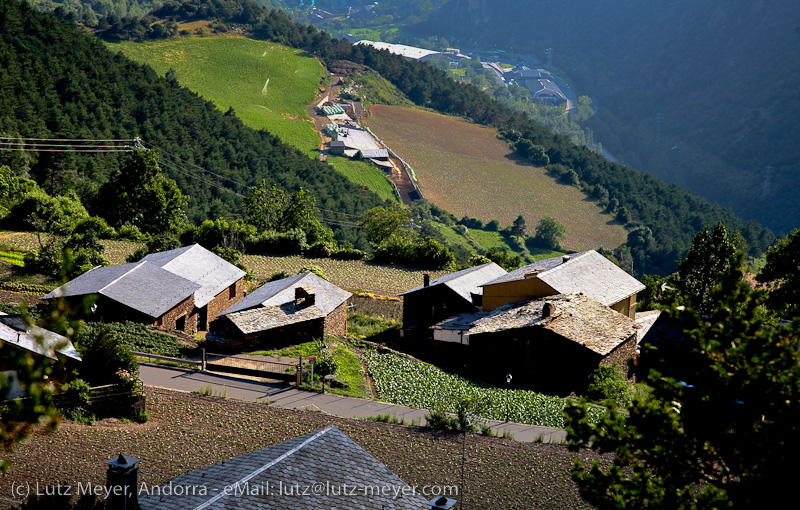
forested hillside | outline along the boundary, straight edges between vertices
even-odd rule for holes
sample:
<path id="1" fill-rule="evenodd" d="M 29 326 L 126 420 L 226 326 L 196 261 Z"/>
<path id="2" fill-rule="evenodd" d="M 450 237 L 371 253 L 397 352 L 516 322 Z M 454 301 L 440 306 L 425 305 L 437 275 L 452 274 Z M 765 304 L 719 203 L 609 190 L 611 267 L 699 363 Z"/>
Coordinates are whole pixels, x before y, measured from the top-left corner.
<path id="1" fill-rule="evenodd" d="M 553 66 L 572 78 L 581 94 L 592 96 L 600 110 L 588 123 L 603 146 L 629 165 L 694 191 L 709 200 L 734 208 L 742 217 L 755 219 L 781 232 L 800 226 L 800 205 L 795 198 L 800 188 L 800 100 L 795 92 L 800 88 L 800 3 L 781 0 L 750 2 L 743 0 L 675 0 L 667 2 L 565 0 L 557 3 L 538 0 L 452 0 L 414 29 L 419 36 L 440 35 L 456 46 L 524 52 L 545 60 L 545 48 L 553 48 Z M 656 117 L 660 113 L 663 117 L 659 136 Z"/>
<path id="2" fill-rule="evenodd" d="M 109 51 L 101 42 L 77 30 L 75 25 L 39 13 L 17 0 L 0 0 L 0 136 L 11 137 L 81 139 L 131 139 L 137 136 L 162 154 L 162 168 L 188 198 L 188 215 L 195 223 L 209 218 L 238 217 L 242 214 L 241 196 L 262 180 L 288 190 L 307 189 L 317 197 L 317 205 L 334 221 L 381 204 L 374 194 L 362 191 L 324 163 L 313 160 L 268 133 L 245 127 L 232 111 L 224 113 L 172 80 L 158 77 L 153 70 Z M 124 163 L 121 155 L 50 152 L 16 152 L 0 151 L 0 165 L 7 164 L 16 172 L 32 176 L 49 194 L 58 195 L 75 191 L 86 205 L 94 203 L 97 190 Z M 342 236 L 358 243 L 360 233 L 348 227 L 339 227 Z"/>

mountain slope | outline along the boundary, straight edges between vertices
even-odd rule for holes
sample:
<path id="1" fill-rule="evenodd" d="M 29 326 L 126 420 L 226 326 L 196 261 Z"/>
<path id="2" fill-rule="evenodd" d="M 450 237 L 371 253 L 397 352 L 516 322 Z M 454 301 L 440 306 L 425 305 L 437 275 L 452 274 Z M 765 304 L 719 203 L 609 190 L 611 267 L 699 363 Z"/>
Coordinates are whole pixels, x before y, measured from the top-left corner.
<path id="1" fill-rule="evenodd" d="M 710 200 L 730 206 L 746 218 L 755 218 L 781 231 L 800 226 L 800 206 L 794 198 L 800 187 L 800 101 L 794 93 L 800 86 L 800 3 L 777 0 L 712 0 L 701 2 L 682 0 L 663 2 L 566 0 L 559 2 L 508 0 L 452 0 L 415 29 L 419 33 L 447 36 L 452 43 L 526 52 L 543 58 L 545 48 L 554 48 L 553 64 L 574 78 L 581 92 L 595 97 L 601 112 L 589 123 L 606 148 L 633 167 L 687 187 Z M 772 166 L 771 189 L 762 197 L 767 166 Z M 660 143 L 656 143 L 656 115 L 662 113 Z"/>
<path id="2" fill-rule="evenodd" d="M 313 160 L 283 143 L 270 133 L 245 127 L 236 116 L 223 113 L 174 81 L 158 77 L 153 70 L 111 52 L 99 41 L 77 31 L 74 25 L 41 14 L 14 0 L 0 0 L 0 133 L 13 137 L 124 139 L 140 136 L 165 156 L 163 168 L 166 174 L 177 181 L 183 193 L 190 197 L 189 214 L 194 221 L 241 214 L 240 196 L 262 179 L 289 190 L 305 187 L 316 195 L 320 207 L 332 213 L 334 220 L 340 214 L 356 214 L 381 203 L 374 194 L 364 192 L 321 162 Z M 64 193 L 74 189 L 89 203 L 98 187 L 125 159 L 113 154 L 14 153 L 4 152 L 0 155 L 0 164 L 9 164 L 17 171 L 30 173 L 52 193 Z M 360 233 L 343 227 L 340 232 L 353 241 L 358 241 Z"/>

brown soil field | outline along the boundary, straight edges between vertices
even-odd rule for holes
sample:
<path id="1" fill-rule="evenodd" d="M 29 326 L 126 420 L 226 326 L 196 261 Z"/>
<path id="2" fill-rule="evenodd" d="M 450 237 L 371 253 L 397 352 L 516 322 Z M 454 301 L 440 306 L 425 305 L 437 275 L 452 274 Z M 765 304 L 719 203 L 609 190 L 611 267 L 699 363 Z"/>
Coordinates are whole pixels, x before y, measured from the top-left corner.
<path id="1" fill-rule="evenodd" d="M 539 219 L 546 216 L 554 217 L 565 226 L 567 236 L 562 245 L 565 249 L 580 250 L 599 248 L 615 248 L 626 240 L 627 234 L 622 225 L 601 210 L 592 199 L 576 188 L 558 183 L 541 169 L 518 157 L 506 143 L 498 139 L 496 130 L 456 118 L 409 108 L 388 106 L 372 106 L 367 123 L 373 131 L 414 168 L 425 198 L 460 217 L 466 215 L 486 221 L 497 219 L 503 225 L 509 225 L 520 214 L 525 218 L 530 235 Z"/>
<path id="2" fill-rule="evenodd" d="M 264 405 L 146 387 L 147 408 L 151 420 L 143 425 L 106 419 L 90 427 L 66 421 L 54 433 L 34 435 L 3 456 L 13 461 L 10 470 L 0 475 L 0 507 L 10 507 L 11 487 L 27 483 L 53 487 L 59 482 L 76 487 L 78 483 L 105 484 L 106 461 L 122 453 L 141 459 L 139 483 L 160 484 L 177 475 L 332 425 L 336 426 L 410 485 L 461 485 L 462 435 L 432 431 L 426 428 L 404 426 L 335 417 L 316 411 L 296 411 Z M 510 509 L 591 508 L 581 500 L 569 474 L 577 453 L 568 452 L 567 446 L 516 442 L 512 440 L 468 435 L 464 499 L 458 507 L 471 510 L 486 509 Z M 580 452 L 581 457 L 591 459 L 598 457 L 592 452 Z"/>

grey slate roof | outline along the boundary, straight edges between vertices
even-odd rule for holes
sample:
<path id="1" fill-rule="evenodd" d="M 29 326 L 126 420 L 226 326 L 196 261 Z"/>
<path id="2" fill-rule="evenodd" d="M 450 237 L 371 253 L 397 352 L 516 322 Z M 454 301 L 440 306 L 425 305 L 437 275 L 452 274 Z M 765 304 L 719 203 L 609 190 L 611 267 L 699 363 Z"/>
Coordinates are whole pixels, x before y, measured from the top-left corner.
<path id="1" fill-rule="evenodd" d="M 56 353 L 81 362 L 81 357 L 70 340 L 63 336 L 48 330 L 43 329 L 36 326 L 28 326 L 20 316 L 10 316 L 0 312 L 0 341 L 5 342 L 56 361 Z"/>
<path id="2" fill-rule="evenodd" d="M 613 310 L 586 295 L 574 293 L 566 295 L 561 294 L 540 299 L 505 305 L 487 313 L 457 315 L 437 324 L 432 327 L 438 329 L 462 330 L 468 335 L 472 335 L 533 327 L 542 327 L 604 356 L 608 354 L 634 334 L 639 327 L 632 319 Z M 542 318 L 542 310 L 546 302 L 555 307 L 552 315 L 547 318 Z"/>
<path id="3" fill-rule="evenodd" d="M 472 303 L 471 294 L 483 295 L 481 286 L 494 279 L 506 274 L 505 270 L 495 263 L 491 262 L 445 275 L 431 281 L 429 287 L 440 285 L 445 285 L 465 299 Z M 424 284 L 399 294 L 403 296 L 420 290 L 425 288 Z"/>
<path id="4" fill-rule="evenodd" d="M 186 509 L 235 510 L 321 510 L 348 510 L 352 509 L 375 510 L 426 510 L 430 508 L 424 498 L 412 493 L 408 485 L 334 426 L 323 429 L 178 476 L 163 485 L 165 494 L 159 494 L 159 489 L 151 487 L 149 494 L 139 497 L 141 510 L 182 510 Z M 192 492 L 175 495 L 174 487 L 195 488 Z M 166 487 L 173 487 L 172 495 L 166 495 Z"/>
<path id="5" fill-rule="evenodd" d="M 254 333 L 309 320 L 324 318 L 327 314 L 315 305 L 307 306 L 296 306 L 292 303 L 255 308 L 229 314 L 225 316 L 244 334 Z"/>
<path id="6" fill-rule="evenodd" d="M 295 288 L 307 286 L 315 293 L 315 304 L 326 316 L 352 296 L 352 294 L 327 281 L 313 273 L 307 272 L 295 276 L 267 283 L 254 291 L 241 300 L 224 311 L 219 315 L 227 315 L 232 313 L 259 307 L 269 307 L 279 305 L 284 305 L 295 301 Z"/>
<path id="7" fill-rule="evenodd" d="M 525 279 L 525 275 L 532 272 L 541 271 L 536 277 L 561 294 L 581 292 L 597 300 L 604 305 L 609 306 L 627 297 L 644 289 L 644 285 L 594 250 L 570 255 L 566 262 L 560 257 L 542 260 L 518 269 L 485 284 L 484 286 Z"/>
<path id="8" fill-rule="evenodd" d="M 68 297 L 95 294 L 102 295 L 154 318 L 159 317 L 202 287 L 191 281 L 147 261 L 141 261 L 124 265 L 94 268 L 46 295 L 42 299 L 50 299 L 60 296 Z"/>
<path id="9" fill-rule="evenodd" d="M 152 263 L 172 273 L 201 286 L 195 293 L 194 302 L 198 308 L 205 306 L 221 292 L 232 285 L 247 273 L 198 244 L 194 245 L 173 250 L 146 255 L 142 260 Z"/>

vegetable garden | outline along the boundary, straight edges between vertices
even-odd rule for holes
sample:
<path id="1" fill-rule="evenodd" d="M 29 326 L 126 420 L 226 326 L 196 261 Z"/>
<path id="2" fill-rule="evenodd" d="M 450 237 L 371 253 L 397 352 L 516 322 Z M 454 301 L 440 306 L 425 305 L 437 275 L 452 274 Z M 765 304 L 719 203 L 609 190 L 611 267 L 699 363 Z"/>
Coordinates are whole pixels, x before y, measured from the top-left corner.
<path id="1" fill-rule="evenodd" d="M 417 362 L 392 354 L 379 354 L 373 350 L 365 353 L 363 358 L 375 382 L 381 399 L 394 404 L 433 410 L 439 409 L 449 412 L 456 412 L 455 403 L 466 397 L 486 403 L 482 418 L 505 420 L 507 409 L 510 421 L 535 425 L 564 428 L 563 412 L 566 401 L 557 397 L 526 390 L 508 390 L 479 383 L 445 372 L 427 363 Z M 590 408 L 590 418 L 600 420 L 603 412 L 598 408 Z"/>

